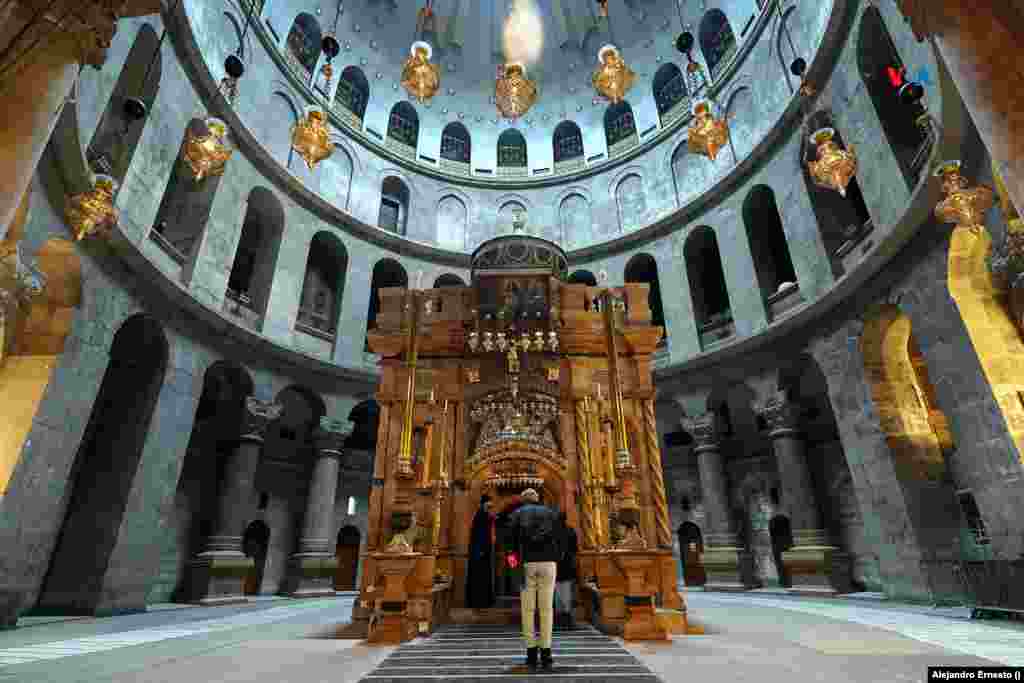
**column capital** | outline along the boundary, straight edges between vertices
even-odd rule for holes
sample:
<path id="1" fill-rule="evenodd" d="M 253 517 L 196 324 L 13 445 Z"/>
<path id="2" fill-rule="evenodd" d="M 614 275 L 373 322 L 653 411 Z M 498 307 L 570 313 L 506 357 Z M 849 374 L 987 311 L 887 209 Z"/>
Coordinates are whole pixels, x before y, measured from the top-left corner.
<path id="1" fill-rule="evenodd" d="M 713 450 L 719 448 L 719 436 L 717 428 L 716 415 L 711 411 L 692 417 L 684 417 L 681 421 L 682 427 L 694 437 L 696 450 Z"/>
<path id="2" fill-rule="evenodd" d="M 283 410 L 283 404 L 268 401 L 264 401 L 251 396 L 246 398 L 245 408 L 243 412 L 242 423 L 240 434 L 241 438 L 263 440 L 266 430 L 270 423 L 279 418 Z"/>
<path id="3" fill-rule="evenodd" d="M 341 456 L 345 440 L 351 435 L 354 429 L 353 422 L 346 420 L 340 420 L 326 416 L 321 418 L 319 424 L 314 431 L 313 436 L 318 458 L 331 455 Z"/>
<path id="4" fill-rule="evenodd" d="M 790 399 L 786 392 L 778 391 L 763 403 L 759 412 L 766 422 L 768 427 L 770 437 L 774 438 L 786 436 L 792 436 L 798 433 L 800 428 L 802 412 L 801 406 Z"/>

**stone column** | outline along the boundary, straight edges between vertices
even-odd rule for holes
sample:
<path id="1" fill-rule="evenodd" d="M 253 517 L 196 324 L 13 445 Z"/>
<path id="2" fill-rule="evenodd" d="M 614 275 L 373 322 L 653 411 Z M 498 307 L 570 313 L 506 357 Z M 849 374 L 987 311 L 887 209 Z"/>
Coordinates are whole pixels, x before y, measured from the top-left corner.
<path id="1" fill-rule="evenodd" d="M 684 419 L 683 426 L 695 439 L 694 453 L 697 454 L 704 506 L 708 517 L 707 532 L 705 536 L 704 566 L 707 575 L 706 590 L 745 590 L 752 587 L 749 572 L 744 570 L 750 563 L 749 552 L 739 548 L 734 524 L 729 508 L 729 499 L 724 460 L 721 450 L 714 413 L 708 412 L 695 418 Z"/>
<path id="2" fill-rule="evenodd" d="M 793 546 L 782 553 L 782 561 L 792 582 L 791 591 L 798 592 L 830 593 L 850 591 L 850 558 L 830 544 L 822 520 L 806 455 L 805 437 L 800 430 L 801 407 L 781 392 L 768 399 L 762 410 L 772 441 L 782 487 L 782 506 L 789 518 L 793 536 Z"/>
<path id="3" fill-rule="evenodd" d="M 245 556 L 242 550 L 243 534 L 256 472 L 267 426 L 281 415 L 283 405 L 247 397 L 243 417 L 243 423 L 236 446 L 226 457 L 223 482 L 219 496 L 214 532 L 206 541 L 205 549 L 190 563 L 192 599 L 202 604 L 217 604 L 246 601 L 243 592 L 245 575 L 254 567 L 254 560 Z"/>
<path id="4" fill-rule="evenodd" d="M 299 541 L 299 550 L 289 560 L 288 594 L 294 597 L 310 597 L 335 596 L 334 580 L 337 569 L 337 561 L 333 540 L 330 536 L 334 514 L 341 458 L 345 439 L 352 433 L 352 424 L 324 417 L 314 435 L 316 456 L 307 497 L 303 528 Z"/>

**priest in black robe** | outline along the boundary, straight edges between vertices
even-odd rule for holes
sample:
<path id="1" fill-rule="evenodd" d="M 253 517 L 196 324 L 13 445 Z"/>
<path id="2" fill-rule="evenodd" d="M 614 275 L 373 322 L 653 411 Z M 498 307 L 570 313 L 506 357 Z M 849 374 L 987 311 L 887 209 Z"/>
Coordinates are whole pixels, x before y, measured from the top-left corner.
<path id="1" fill-rule="evenodd" d="M 489 495 L 483 495 L 472 523 L 466 586 L 466 604 L 468 608 L 481 609 L 493 607 L 495 603 L 493 556 L 494 528 L 494 517 L 491 511 L 491 503 Z"/>

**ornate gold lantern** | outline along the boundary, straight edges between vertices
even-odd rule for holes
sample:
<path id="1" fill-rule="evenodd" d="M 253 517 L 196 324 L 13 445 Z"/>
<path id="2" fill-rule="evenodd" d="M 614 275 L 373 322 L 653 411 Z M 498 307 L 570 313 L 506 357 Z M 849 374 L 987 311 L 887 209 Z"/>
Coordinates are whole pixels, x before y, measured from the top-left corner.
<path id="1" fill-rule="evenodd" d="M 817 147 L 817 161 L 806 161 L 811 177 L 818 186 L 836 191 L 845 198 L 847 188 L 851 180 L 855 177 L 858 165 L 856 153 L 852 146 L 846 150 L 840 148 L 835 140 L 835 130 L 831 128 L 823 128 L 812 134 L 809 141 Z"/>
<path id="2" fill-rule="evenodd" d="M 227 162 L 234 152 L 229 143 L 227 125 L 220 119 L 213 117 L 208 117 L 203 121 L 205 134 L 198 132 L 190 126 L 187 132 L 181 155 L 183 161 L 191 170 L 194 179 L 197 183 L 207 177 L 221 175 L 224 171 Z"/>
<path id="3" fill-rule="evenodd" d="M 319 107 L 314 105 L 306 108 L 304 116 L 294 124 L 291 132 L 293 148 L 304 160 L 311 171 L 320 162 L 330 157 L 334 150 L 334 144 L 330 141 L 326 113 Z"/>
<path id="4" fill-rule="evenodd" d="M 110 176 L 99 174 L 95 176 L 93 190 L 77 194 L 68 199 L 65 209 L 65 216 L 77 241 L 95 235 L 108 235 L 118 220 L 119 212 L 114 206 L 114 196 L 118 187 L 117 181 Z"/>
<path id="5" fill-rule="evenodd" d="M 430 100 L 438 91 L 441 81 L 441 71 L 438 65 L 431 63 L 432 49 L 430 45 L 422 40 L 413 43 L 408 57 L 403 66 L 401 83 L 408 93 L 422 103 Z"/>
<path id="6" fill-rule="evenodd" d="M 34 298 L 41 294 L 46 283 L 45 275 L 31 264 L 26 261 L 22 253 L 22 242 L 6 243 L 0 242 L 0 320 L 4 314 L 3 308 L 12 302 L 22 306 L 26 305 Z M 2 357 L 2 349 L 0 349 L 0 357 Z"/>
<path id="7" fill-rule="evenodd" d="M 537 99 L 537 87 L 527 76 L 525 66 L 520 63 L 509 63 L 504 66 L 504 75 L 496 80 L 495 100 L 498 111 L 506 118 L 513 119 L 523 115 L 533 106 Z"/>
<path id="8" fill-rule="evenodd" d="M 605 45 L 598 53 L 599 66 L 592 75 L 592 82 L 596 91 L 612 103 L 618 103 L 622 101 L 626 92 L 631 88 L 637 76 L 624 61 L 618 49 L 612 45 Z"/>
<path id="9" fill-rule="evenodd" d="M 713 161 L 717 158 L 717 152 L 729 142 L 729 130 L 727 122 L 723 119 L 716 119 L 712 112 L 710 101 L 702 100 L 695 104 L 693 111 L 694 119 L 689 127 L 688 140 L 688 148 L 692 152 L 704 155 Z"/>
<path id="10" fill-rule="evenodd" d="M 943 162 L 936 170 L 934 175 L 942 180 L 942 189 L 946 196 L 935 208 L 935 215 L 940 221 L 966 227 L 974 227 L 983 225 L 984 215 L 995 204 L 994 191 L 983 184 L 972 188 L 968 186 L 968 181 L 960 174 L 961 164 L 959 160 Z"/>

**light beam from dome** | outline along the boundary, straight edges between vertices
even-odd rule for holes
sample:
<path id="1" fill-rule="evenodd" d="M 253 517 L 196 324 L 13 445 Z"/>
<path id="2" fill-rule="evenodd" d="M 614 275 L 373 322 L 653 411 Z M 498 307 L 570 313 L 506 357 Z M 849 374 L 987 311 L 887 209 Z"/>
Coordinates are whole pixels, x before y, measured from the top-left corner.
<path id="1" fill-rule="evenodd" d="M 539 11 L 533 0 L 515 0 L 511 11 L 505 22 L 503 30 L 503 51 L 506 62 L 517 62 L 526 65 L 532 65 L 538 62 L 542 54 L 544 42 L 544 31 L 543 22 Z"/>

